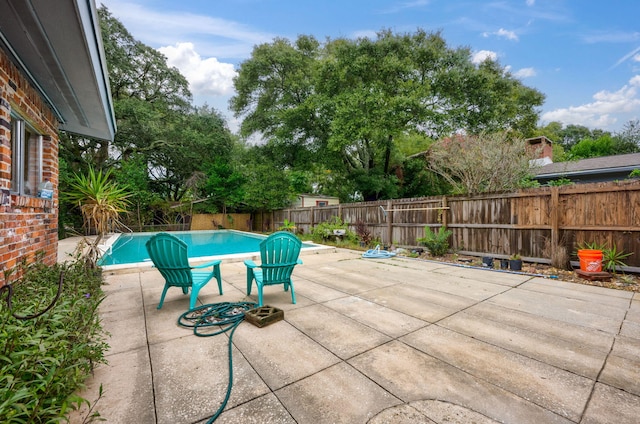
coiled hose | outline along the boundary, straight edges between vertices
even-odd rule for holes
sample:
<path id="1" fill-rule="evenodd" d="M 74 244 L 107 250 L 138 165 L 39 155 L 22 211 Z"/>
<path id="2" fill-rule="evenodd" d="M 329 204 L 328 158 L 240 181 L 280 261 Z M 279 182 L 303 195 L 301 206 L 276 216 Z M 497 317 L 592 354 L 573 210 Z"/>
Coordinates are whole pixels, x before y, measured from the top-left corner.
<path id="1" fill-rule="evenodd" d="M 178 318 L 178 325 L 189 328 L 193 328 L 194 334 L 199 337 L 208 337 L 218 335 L 230 331 L 228 346 L 228 353 L 229 377 L 227 389 L 225 397 L 221 405 L 214 415 L 207 422 L 207 424 L 213 423 L 217 419 L 224 409 L 229 399 L 231 393 L 233 380 L 232 349 L 232 341 L 233 335 L 240 323 L 244 320 L 245 312 L 256 307 L 258 304 L 251 302 L 238 302 L 234 303 L 226 302 L 204 305 L 195 308 L 184 313 Z M 219 327 L 219 331 L 210 331 L 213 326 Z"/>
<path id="2" fill-rule="evenodd" d="M 13 317 L 19 320 L 29 320 L 34 319 L 42 315 L 51 309 L 55 305 L 59 298 L 61 294 L 62 289 L 64 280 L 64 273 L 62 270 L 60 273 L 58 285 L 57 292 L 54 298 L 50 304 L 43 310 L 37 313 L 30 315 L 24 316 L 15 314 L 12 310 L 13 305 L 12 304 L 13 288 L 12 284 L 7 284 L 1 287 L 0 288 L 0 295 L 5 291 L 7 292 L 7 296 L 6 300 L 8 309 Z"/>
<path id="3" fill-rule="evenodd" d="M 380 249 L 380 245 L 377 245 L 375 249 L 371 249 L 362 254 L 363 259 L 364 258 L 377 258 L 379 259 L 384 258 L 388 258 L 396 256 L 396 252 L 390 252 L 386 250 L 382 250 Z"/>

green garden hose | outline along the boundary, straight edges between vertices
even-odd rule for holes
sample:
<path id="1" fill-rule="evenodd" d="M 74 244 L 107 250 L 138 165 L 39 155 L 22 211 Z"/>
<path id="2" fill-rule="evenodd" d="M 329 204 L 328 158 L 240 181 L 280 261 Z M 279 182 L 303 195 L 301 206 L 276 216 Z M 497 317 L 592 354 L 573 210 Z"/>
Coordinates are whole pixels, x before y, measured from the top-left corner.
<path id="1" fill-rule="evenodd" d="M 225 302 L 220 303 L 203 305 L 195 308 L 184 313 L 178 318 L 178 325 L 185 327 L 192 328 L 195 335 L 201 337 L 206 337 L 213 336 L 224 333 L 230 330 L 228 346 L 228 353 L 229 377 L 227 390 L 225 398 L 217 411 L 207 422 L 207 424 L 213 423 L 217 419 L 224 409 L 227 403 L 231 393 L 233 381 L 232 348 L 232 341 L 233 335 L 238 326 L 244 319 L 245 312 L 256 307 L 257 303 L 247 302 L 239 302 L 235 303 Z M 210 330 L 214 325 L 220 329 L 216 331 Z"/>

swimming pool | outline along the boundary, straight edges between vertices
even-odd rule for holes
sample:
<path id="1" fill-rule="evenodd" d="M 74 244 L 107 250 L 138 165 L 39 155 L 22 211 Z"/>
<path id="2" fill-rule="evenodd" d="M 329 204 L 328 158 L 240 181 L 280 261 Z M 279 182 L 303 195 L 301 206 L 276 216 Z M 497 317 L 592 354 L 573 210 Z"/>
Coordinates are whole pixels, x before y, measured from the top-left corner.
<path id="1" fill-rule="evenodd" d="M 190 260 L 197 260 L 222 259 L 226 257 L 241 256 L 246 257 L 259 254 L 259 244 L 267 236 L 233 230 L 205 230 L 203 231 L 193 231 L 171 232 L 171 234 L 187 243 Z M 136 266 L 152 266 L 145 244 L 155 233 L 125 233 L 116 235 L 108 240 L 103 248 L 105 252 L 99 260 L 98 265 L 106 269 L 112 269 Z M 302 248 L 305 249 L 319 246 L 311 243 L 303 243 Z"/>

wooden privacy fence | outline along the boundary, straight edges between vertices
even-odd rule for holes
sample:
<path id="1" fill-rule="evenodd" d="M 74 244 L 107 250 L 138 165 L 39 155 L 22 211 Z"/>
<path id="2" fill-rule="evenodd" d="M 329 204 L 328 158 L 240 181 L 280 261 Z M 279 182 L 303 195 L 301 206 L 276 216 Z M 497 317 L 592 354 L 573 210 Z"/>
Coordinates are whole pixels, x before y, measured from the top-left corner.
<path id="1" fill-rule="evenodd" d="M 294 222 L 299 231 L 309 233 L 314 225 L 332 220 L 336 216 L 345 221 L 353 232 L 357 220 L 366 223 L 373 235 L 387 245 L 417 246 L 417 238 L 424 237 L 424 226 L 437 230 L 442 224 L 453 232 L 450 243 L 453 250 L 465 254 L 480 256 L 507 257 L 517 253 L 526 260 L 548 264 L 559 248 L 565 248 L 572 255 L 580 242 L 598 242 L 632 254 L 624 260 L 629 266 L 640 267 L 640 180 L 627 180 L 618 182 L 583 184 L 522 190 L 512 193 L 496 193 L 468 196 L 444 196 L 343 204 L 332 206 L 288 209 L 254 215 L 254 229 L 266 231 L 276 229 L 286 221 Z"/>

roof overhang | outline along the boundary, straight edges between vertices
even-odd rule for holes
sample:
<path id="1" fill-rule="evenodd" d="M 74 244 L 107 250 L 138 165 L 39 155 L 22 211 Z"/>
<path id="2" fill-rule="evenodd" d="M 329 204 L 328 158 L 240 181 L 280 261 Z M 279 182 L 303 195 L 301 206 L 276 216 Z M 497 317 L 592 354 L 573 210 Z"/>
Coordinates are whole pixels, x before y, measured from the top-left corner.
<path id="1" fill-rule="evenodd" d="M 93 0 L 0 0 L 0 46 L 4 47 L 16 65 L 29 79 L 52 109 L 60 123 L 60 130 L 84 136 L 113 141 L 116 129 L 113 107 L 97 11 Z"/>

